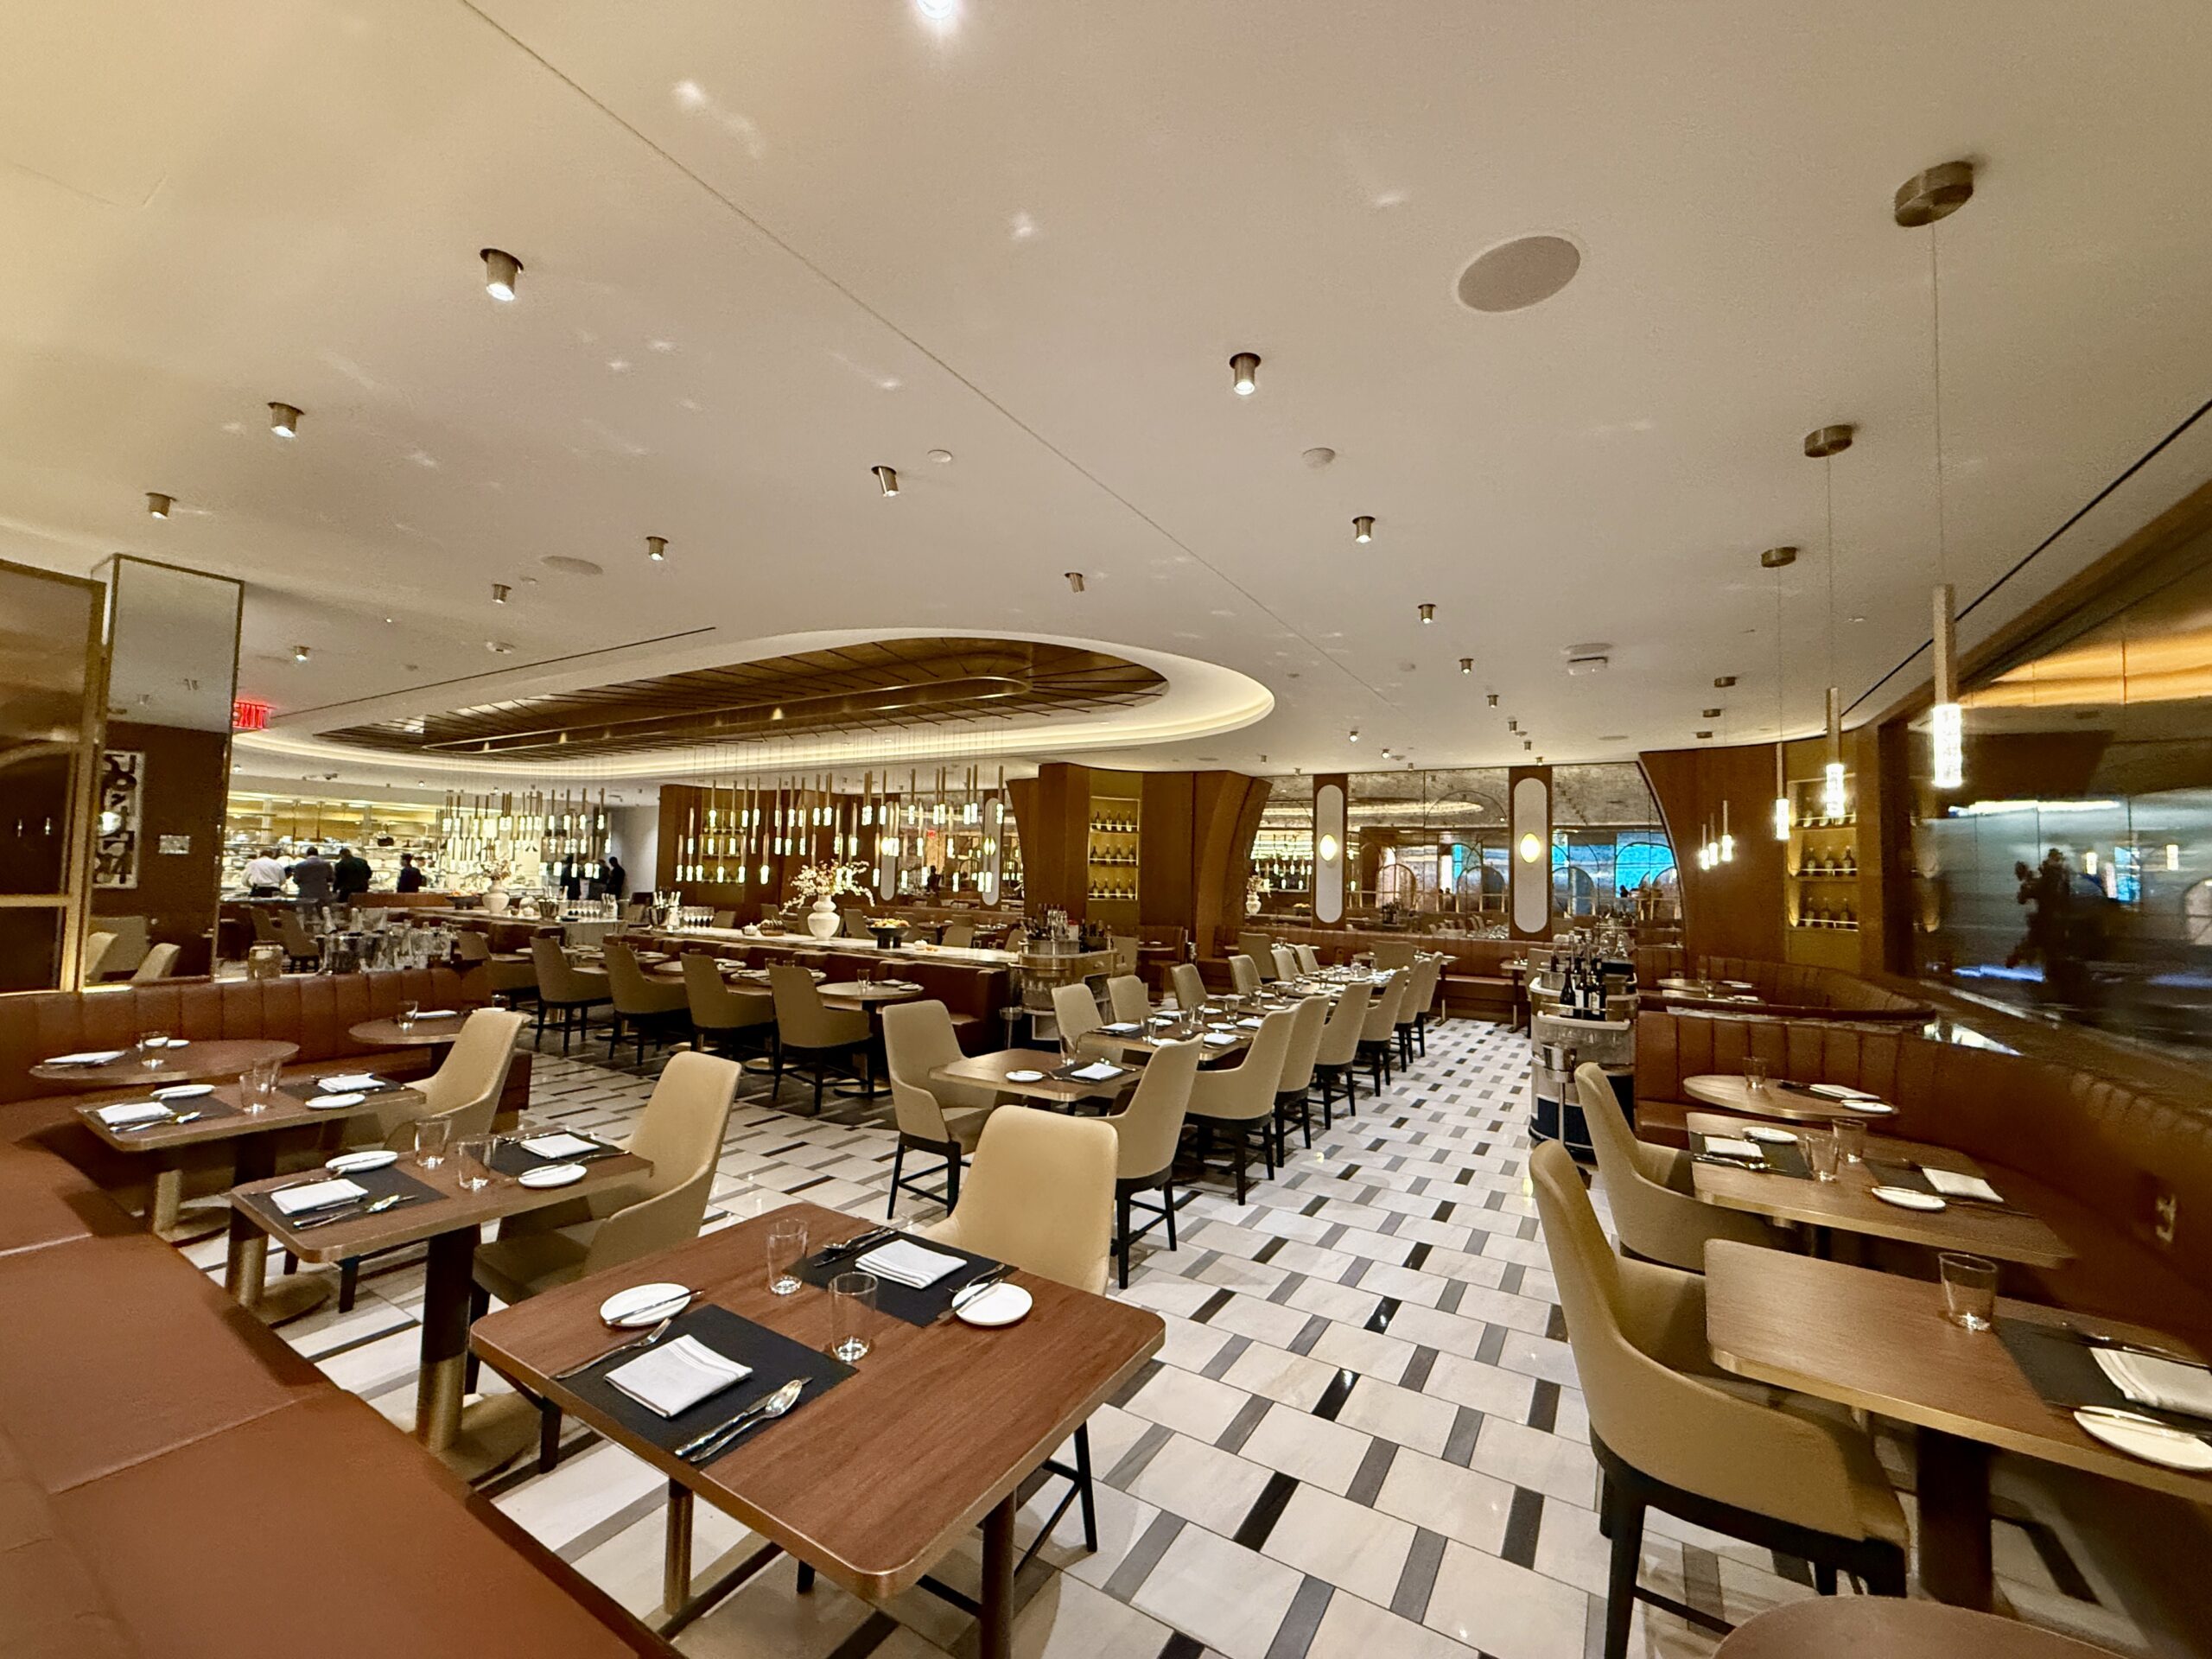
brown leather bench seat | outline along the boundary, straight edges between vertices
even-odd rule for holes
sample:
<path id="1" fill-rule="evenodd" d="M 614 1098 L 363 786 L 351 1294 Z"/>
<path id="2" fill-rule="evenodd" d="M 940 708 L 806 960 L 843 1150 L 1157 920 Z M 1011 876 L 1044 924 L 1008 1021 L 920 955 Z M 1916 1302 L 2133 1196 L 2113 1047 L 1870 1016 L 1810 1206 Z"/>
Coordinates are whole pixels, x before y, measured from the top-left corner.
<path id="1" fill-rule="evenodd" d="M 1696 959 L 1694 977 L 1747 982 L 1761 1001 L 1760 1014 L 1779 1018 L 1837 1019 L 1862 1022 L 1923 1023 L 1936 1014 L 1931 1004 L 1834 969 L 1742 957 L 1706 956 Z M 1682 1011 L 1740 1011 L 1742 1005 L 1661 992 L 1655 981 L 1643 981 L 1646 988 L 1638 998 L 1643 1007 Z"/>

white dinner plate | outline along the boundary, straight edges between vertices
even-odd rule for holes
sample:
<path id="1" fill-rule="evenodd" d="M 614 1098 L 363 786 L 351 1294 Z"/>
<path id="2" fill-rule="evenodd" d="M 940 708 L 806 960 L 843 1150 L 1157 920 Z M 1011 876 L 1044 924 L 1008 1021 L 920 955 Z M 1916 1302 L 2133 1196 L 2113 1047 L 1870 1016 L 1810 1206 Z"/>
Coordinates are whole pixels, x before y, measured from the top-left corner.
<path id="1" fill-rule="evenodd" d="M 103 1050 L 80 1052 L 54 1057 L 42 1063 L 50 1065 L 66 1065 L 92 1066 L 108 1064 L 122 1057 L 123 1050 Z"/>
<path id="2" fill-rule="evenodd" d="M 1777 1144 L 1793 1143 L 1799 1138 L 1792 1131 L 1761 1125 L 1748 1127 L 1743 1131 L 1744 1137 L 1753 1141 Z"/>
<path id="3" fill-rule="evenodd" d="M 1001 1282 L 982 1291 L 958 1310 L 957 1316 L 963 1322 L 990 1329 L 1010 1325 L 1024 1318 L 1033 1306 L 1033 1297 L 1025 1287 L 1008 1282 Z"/>
<path id="4" fill-rule="evenodd" d="M 321 1110 L 347 1108 L 359 1104 L 365 1099 L 365 1095 L 360 1092 L 323 1093 L 309 1098 L 306 1103 L 309 1109 Z"/>
<path id="5" fill-rule="evenodd" d="M 2212 1471 L 2212 1445 L 2198 1435 L 2121 1409 L 2093 1406 L 2078 1408 L 2073 1416 L 2083 1431 L 2101 1442 L 2127 1454 L 2171 1468 L 2191 1471 Z"/>
<path id="6" fill-rule="evenodd" d="M 582 1180 L 588 1173 L 582 1165 L 570 1163 L 546 1166 L 529 1171 L 517 1177 L 518 1183 L 525 1187 L 541 1189 L 563 1186 Z"/>
<path id="7" fill-rule="evenodd" d="M 338 1154 L 327 1160 L 324 1167 L 334 1173 L 346 1173 L 373 1170 L 389 1166 L 397 1161 L 399 1155 L 397 1151 L 387 1149 L 369 1149 Z"/>
<path id="8" fill-rule="evenodd" d="M 1005 1076 L 1008 1082 L 1027 1084 L 1041 1081 L 1046 1074 L 1041 1071 L 1025 1068 L 1009 1071 Z"/>
<path id="9" fill-rule="evenodd" d="M 207 1083 L 192 1083 L 168 1086 L 149 1091 L 153 1098 L 163 1100 L 195 1097 L 205 1096 L 213 1092 L 214 1085 Z"/>
<path id="10" fill-rule="evenodd" d="M 1855 1099 L 1838 1103 L 1843 1109 L 1857 1114 L 1877 1116 L 1893 1115 L 1897 1109 L 1891 1104 L 1872 1099 L 1859 1100 Z"/>
<path id="11" fill-rule="evenodd" d="M 689 1287 L 676 1282 L 655 1282 L 632 1287 L 612 1295 L 600 1306 L 599 1315 L 606 1324 L 620 1328 L 648 1328 L 689 1302 L 693 1294 Z"/>
<path id="12" fill-rule="evenodd" d="M 1872 1190 L 1875 1198 L 1897 1207 L 1917 1211 L 1930 1212 L 1942 1211 L 1948 1207 L 1947 1201 L 1939 1196 L 1910 1188 L 1891 1185 L 1876 1185 Z"/>

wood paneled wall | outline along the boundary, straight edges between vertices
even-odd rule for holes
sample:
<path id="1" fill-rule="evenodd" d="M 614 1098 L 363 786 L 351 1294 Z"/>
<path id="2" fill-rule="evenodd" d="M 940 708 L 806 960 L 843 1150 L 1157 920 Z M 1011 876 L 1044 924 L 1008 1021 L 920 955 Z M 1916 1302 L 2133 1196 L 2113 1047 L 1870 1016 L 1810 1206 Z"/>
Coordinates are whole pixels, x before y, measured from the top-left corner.
<path id="1" fill-rule="evenodd" d="M 1725 955 L 1779 962 L 1783 960 L 1788 845 L 1772 838 L 1770 817 L 1774 793 L 1774 751 L 1771 744 L 1645 752 L 1639 757 L 1674 847 L 1681 893 L 1684 944 L 1689 956 Z M 1726 800 L 1736 848 L 1734 861 L 1708 870 L 1699 868 L 1696 854 L 1709 819 L 1717 835 L 1722 801 Z"/>
<path id="2" fill-rule="evenodd" d="M 208 973 L 219 891 L 220 843 L 228 792 L 230 734 L 111 720 L 106 728 L 105 747 L 142 753 L 145 756 L 140 797 L 140 848 L 137 887 L 127 889 L 94 889 L 92 896 L 93 931 L 102 917 L 144 916 L 148 944 L 173 943 L 181 948 L 174 972 L 181 976 Z M 187 837 L 189 850 L 181 854 L 159 851 L 163 836 Z"/>

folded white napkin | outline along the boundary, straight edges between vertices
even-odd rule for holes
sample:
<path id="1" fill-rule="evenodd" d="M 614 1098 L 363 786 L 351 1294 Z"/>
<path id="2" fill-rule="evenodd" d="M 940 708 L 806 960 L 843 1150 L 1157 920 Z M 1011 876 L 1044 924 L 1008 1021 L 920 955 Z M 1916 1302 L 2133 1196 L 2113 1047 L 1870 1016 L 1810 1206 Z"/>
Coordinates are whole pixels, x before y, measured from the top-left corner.
<path id="1" fill-rule="evenodd" d="M 52 1058 L 43 1063 L 49 1065 L 66 1065 L 91 1066 L 103 1065 L 121 1058 L 123 1050 L 104 1050 L 75 1052 Z"/>
<path id="2" fill-rule="evenodd" d="M 1707 1155 L 1752 1162 L 1764 1162 L 1764 1158 L 1757 1144 L 1746 1139 L 1707 1135 L 1704 1141 L 1704 1149 Z"/>
<path id="3" fill-rule="evenodd" d="M 1238 1020 L 1236 1023 L 1239 1028 L 1255 1031 L 1261 1028 L 1263 1022 L 1262 1018 L 1257 1016 L 1249 1016 Z"/>
<path id="4" fill-rule="evenodd" d="M 2212 1369 L 2108 1347 L 2094 1347 L 2091 1357 L 2115 1387 L 2133 1404 L 2212 1419 Z"/>
<path id="5" fill-rule="evenodd" d="M 1831 1098 L 1840 1100 L 1866 1100 L 1878 1098 L 1871 1093 L 1848 1086 L 1828 1083 L 1808 1084 L 1810 1091 Z"/>
<path id="6" fill-rule="evenodd" d="M 518 1144 L 536 1156 L 547 1159 L 569 1159 L 600 1149 L 597 1143 L 567 1132 L 554 1133 L 523 1140 Z"/>
<path id="7" fill-rule="evenodd" d="M 1087 1081 L 1104 1081 L 1119 1074 L 1121 1068 L 1110 1063 L 1100 1061 L 1077 1067 L 1068 1074 L 1071 1079 Z"/>
<path id="8" fill-rule="evenodd" d="M 1128 1034 L 1139 1033 L 1143 1029 L 1143 1021 L 1116 1021 L 1105 1024 L 1100 1028 L 1105 1032 L 1118 1034 Z"/>
<path id="9" fill-rule="evenodd" d="M 331 1093 L 364 1091 L 379 1084 L 383 1081 L 373 1074 L 359 1073 L 327 1076 L 318 1080 L 317 1086 L 320 1090 Z"/>
<path id="10" fill-rule="evenodd" d="M 910 1240 L 901 1238 L 878 1247 L 855 1260 L 855 1267 L 915 1289 L 925 1288 L 965 1265 L 963 1258 L 931 1250 Z"/>
<path id="11" fill-rule="evenodd" d="M 270 1202 L 283 1214 L 289 1216 L 353 1200 L 365 1196 L 366 1189 L 348 1179 L 334 1179 L 277 1191 L 270 1195 Z"/>
<path id="12" fill-rule="evenodd" d="M 1945 1198 L 1971 1199 L 1991 1203 L 2002 1203 L 2001 1195 L 1985 1179 L 1980 1177 L 1923 1165 L 1921 1173 L 1930 1186 Z"/>
<path id="13" fill-rule="evenodd" d="M 1204 1040 L 1209 1046 L 1230 1046 L 1239 1040 L 1237 1034 L 1234 1031 L 1222 1032 L 1209 1031 L 1205 1034 Z"/>
<path id="14" fill-rule="evenodd" d="M 752 1369 L 717 1353 L 687 1334 L 655 1347 L 606 1374 L 607 1382 L 661 1416 L 671 1418 L 752 1375 Z"/>
<path id="15" fill-rule="evenodd" d="M 173 1115 L 168 1108 L 157 1102 L 148 1101 L 119 1103 L 99 1108 L 95 1113 L 104 1124 L 111 1128 L 125 1128 L 169 1117 Z"/>
<path id="16" fill-rule="evenodd" d="M 432 1020 L 449 1018 L 457 1016 L 459 1010 L 450 1008 L 419 1009 L 415 1018 L 418 1020 Z"/>

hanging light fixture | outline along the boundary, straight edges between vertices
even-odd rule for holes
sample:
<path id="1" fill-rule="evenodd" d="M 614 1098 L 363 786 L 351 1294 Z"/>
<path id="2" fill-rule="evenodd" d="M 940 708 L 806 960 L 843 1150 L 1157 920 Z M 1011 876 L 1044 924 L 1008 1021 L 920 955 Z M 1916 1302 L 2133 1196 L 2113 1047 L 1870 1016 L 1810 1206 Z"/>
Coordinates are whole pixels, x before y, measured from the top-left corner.
<path id="1" fill-rule="evenodd" d="M 667 538 L 656 535 L 648 535 L 645 539 L 649 561 L 657 563 L 664 562 L 666 555 Z"/>
<path id="2" fill-rule="evenodd" d="M 486 289 L 490 297 L 500 302 L 511 302 L 516 296 L 516 288 L 523 266 L 512 255 L 497 248 L 486 248 L 480 251 L 486 268 Z"/>
<path id="3" fill-rule="evenodd" d="M 887 498 L 895 497 L 899 493 L 899 483 L 897 474 L 893 468 L 886 465 L 876 465 L 870 470 L 878 481 L 881 495 Z"/>
<path id="4" fill-rule="evenodd" d="M 1721 804 L 1720 834 L 1717 845 L 1718 858 L 1720 862 L 1732 862 L 1734 856 L 1734 839 L 1729 827 L 1729 803 L 1724 796 Z"/>
<path id="5" fill-rule="evenodd" d="M 166 520 L 169 517 L 174 505 L 173 498 L 168 494 L 156 492 L 148 492 L 146 497 L 147 511 L 149 515 L 157 519 Z"/>
<path id="6" fill-rule="evenodd" d="M 1764 550 L 1760 556 L 1762 568 L 1774 570 L 1776 612 L 1775 639 L 1777 715 L 1775 751 L 1775 795 L 1772 805 L 1772 829 L 1775 840 L 1785 842 L 1789 839 L 1793 816 L 1787 785 L 1785 757 L 1785 662 L 1783 631 L 1783 587 L 1780 571 L 1795 563 L 1798 550 L 1794 547 L 1777 547 Z"/>
<path id="7" fill-rule="evenodd" d="M 1930 711 L 1931 784 L 1937 789 L 1956 789 L 1963 785 L 1963 711 L 1958 701 L 1955 662 L 1955 599 L 1948 575 L 1945 461 L 1943 442 L 1939 240 L 1933 227 L 1962 207 L 1973 195 L 1974 171 L 1971 162 L 1955 161 L 1935 167 L 1907 181 L 1896 193 L 1892 207 L 1896 224 L 1905 228 L 1929 227 L 1931 393 L 1936 508 L 1936 580 L 1932 598 L 1933 705 Z"/>
<path id="8" fill-rule="evenodd" d="M 303 413 L 298 407 L 279 402 L 271 402 L 269 405 L 272 434 L 287 441 L 295 437 Z"/>
<path id="9" fill-rule="evenodd" d="M 1238 397 L 1251 397 L 1256 389 L 1256 372 L 1262 360 L 1257 354 L 1249 352 L 1239 352 L 1230 359 L 1233 378 L 1233 390 Z"/>
<path id="10" fill-rule="evenodd" d="M 1421 602 L 1418 607 L 1420 620 L 1423 625 L 1433 624 L 1435 607 L 1434 602 Z"/>
<path id="11" fill-rule="evenodd" d="M 1464 677 L 1471 675 L 1472 660 L 1471 657 L 1463 657 L 1459 659 L 1459 671 Z"/>
<path id="12" fill-rule="evenodd" d="M 1373 536 L 1374 518 L 1369 515 L 1361 515 L 1354 518 L 1352 521 L 1355 532 L 1354 539 L 1356 543 L 1363 544 L 1370 543 Z"/>
<path id="13" fill-rule="evenodd" d="M 1828 683 L 1826 691 L 1826 748 L 1823 772 L 1822 816 L 1838 820 L 1845 816 L 1847 802 L 1846 772 L 1842 753 L 1840 691 L 1836 671 L 1836 613 L 1835 585 L 1836 559 L 1834 530 L 1832 458 L 1851 448 L 1855 429 L 1848 424 L 1834 424 L 1808 434 L 1804 442 L 1804 454 L 1823 461 L 1826 554 L 1827 570 L 1827 641 Z"/>

